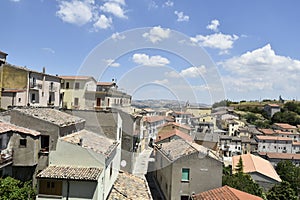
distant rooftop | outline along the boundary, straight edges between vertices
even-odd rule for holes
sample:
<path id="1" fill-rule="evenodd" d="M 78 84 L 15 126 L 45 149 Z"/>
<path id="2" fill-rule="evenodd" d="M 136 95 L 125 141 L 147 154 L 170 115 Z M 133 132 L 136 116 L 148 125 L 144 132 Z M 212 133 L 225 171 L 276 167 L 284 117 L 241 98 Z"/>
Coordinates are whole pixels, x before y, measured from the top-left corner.
<path id="1" fill-rule="evenodd" d="M 284 153 L 267 152 L 261 152 L 257 153 L 261 156 L 264 156 L 270 159 L 274 159 L 289 160 L 300 160 L 300 154 Z M 300 146 L 300 143 L 299 144 Z"/>
<path id="2" fill-rule="evenodd" d="M 289 125 L 291 124 L 283 123 L 274 123 L 274 125 L 284 129 L 297 129 L 297 127 L 295 126 Z"/>
<path id="3" fill-rule="evenodd" d="M 58 76 L 62 79 L 69 80 L 84 80 L 92 79 L 96 80 L 91 76 L 66 76 L 62 75 L 64 76 Z"/>
<path id="4" fill-rule="evenodd" d="M 92 132 L 86 130 L 82 130 L 65 136 L 59 139 L 73 144 L 79 145 L 81 141 L 81 146 L 85 148 L 90 149 L 98 153 L 100 153 L 108 157 L 117 144 L 114 140 L 107 138 Z"/>
<path id="5" fill-rule="evenodd" d="M 31 136 L 36 136 L 40 135 L 40 132 L 33 130 L 22 127 L 21 127 L 11 124 L 3 122 L 0 122 L 0 134 L 3 133 L 5 133 L 9 131 L 19 132 L 24 134 L 33 135 Z"/>
<path id="6" fill-rule="evenodd" d="M 147 182 L 143 179 L 128 173 L 120 171 L 117 179 L 113 186 L 113 187 L 108 197 L 108 200 L 127 199 L 139 199 L 141 200 L 152 199 L 151 193 L 150 192 L 147 186 Z"/>
<path id="7" fill-rule="evenodd" d="M 242 154 L 244 155 L 233 156 L 232 159 L 232 170 L 234 171 L 238 163 L 240 158 L 242 158 L 243 164 L 243 172 L 246 173 L 251 173 L 256 172 L 268 177 L 279 182 L 281 182 L 281 180 L 279 176 L 269 161 L 262 158 L 261 157 L 250 154 Z"/>
<path id="8" fill-rule="evenodd" d="M 114 82 L 97 82 L 97 85 L 100 86 L 112 86 L 117 84 Z"/>
<path id="9" fill-rule="evenodd" d="M 255 196 L 251 194 L 232 188 L 226 185 L 225 186 L 206 191 L 198 194 L 193 195 L 192 198 L 194 200 L 263 200 L 261 197 Z"/>
<path id="10" fill-rule="evenodd" d="M 144 119 L 144 121 L 151 123 L 159 121 L 166 120 L 166 117 L 164 116 L 145 116 Z"/>
<path id="11" fill-rule="evenodd" d="M 44 121 L 50 122 L 61 127 L 79 123 L 84 122 L 85 120 L 81 118 L 62 112 L 58 110 L 49 108 L 17 108 L 13 110 L 15 110 L 19 112 L 33 117 Z"/>
<path id="12" fill-rule="evenodd" d="M 178 136 L 178 137 L 183 139 L 189 142 L 192 142 L 193 140 L 193 138 L 189 135 L 177 129 L 174 129 L 170 130 L 162 130 L 162 131 L 158 133 L 158 138 L 157 136 L 156 142 L 159 142 L 168 138 L 170 138 L 174 136 Z"/>
<path id="13" fill-rule="evenodd" d="M 50 165 L 45 169 L 38 174 L 37 177 L 38 178 L 60 179 L 69 180 L 88 181 L 97 181 L 103 169 L 101 168 L 89 167 L 85 167 L 65 166 L 58 166 Z"/>

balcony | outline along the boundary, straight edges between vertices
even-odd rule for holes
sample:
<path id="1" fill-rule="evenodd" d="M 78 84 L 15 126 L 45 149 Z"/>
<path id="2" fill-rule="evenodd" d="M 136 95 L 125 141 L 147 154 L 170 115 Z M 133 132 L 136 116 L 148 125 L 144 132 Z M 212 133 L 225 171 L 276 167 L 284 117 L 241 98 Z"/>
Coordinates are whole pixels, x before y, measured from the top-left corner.
<path id="1" fill-rule="evenodd" d="M 11 149 L 10 151 L 6 150 L 8 151 L 1 152 L 0 161 L 0 169 L 13 163 L 13 157 Z"/>

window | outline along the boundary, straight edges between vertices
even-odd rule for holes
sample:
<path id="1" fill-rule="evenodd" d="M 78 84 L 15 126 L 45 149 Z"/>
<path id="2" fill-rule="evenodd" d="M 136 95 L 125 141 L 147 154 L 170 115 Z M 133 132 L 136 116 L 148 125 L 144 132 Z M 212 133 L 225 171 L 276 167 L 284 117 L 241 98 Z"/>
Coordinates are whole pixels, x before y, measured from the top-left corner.
<path id="1" fill-rule="evenodd" d="M 79 105 L 79 98 L 74 98 L 74 105 L 77 106 Z"/>
<path id="2" fill-rule="evenodd" d="M 40 185 L 39 188 L 39 192 L 40 194 L 55 195 L 62 195 L 62 181 L 56 181 L 44 180 L 40 180 L 39 185 Z"/>
<path id="3" fill-rule="evenodd" d="M 66 81 L 66 89 L 69 89 L 69 85 L 70 86 L 68 81 L 67 83 Z"/>
<path id="4" fill-rule="evenodd" d="M 27 145 L 27 140 L 23 138 L 21 140 L 20 138 L 20 143 L 19 147 L 26 147 Z"/>
<path id="5" fill-rule="evenodd" d="M 110 169 L 110 178 L 112 176 L 113 170 L 113 162 L 111 162 Z"/>
<path id="6" fill-rule="evenodd" d="M 190 196 L 188 195 L 182 195 L 180 199 L 181 200 L 189 200 L 190 198 Z"/>
<path id="7" fill-rule="evenodd" d="M 35 93 L 32 93 L 31 96 L 31 101 L 33 104 L 36 100 L 36 98 Z"/>
<path id="8" fill-rule="evenodd" d="M 79 82 L 75 82 L 75 89 L 79 89 L 80 87 L 80 83 Z"/>
<path id="9" fill-rule="evenodd" d="M 18 102 L 21 103 L 21 98 L 18 98 Z"/>
<path id="10" fill-rule="evenodd" d="M 182 168 L 182 176 L 181 181 L 188 182 L 189 181 L 189 177 L 190 169 L 188 168 Z"/>
<path id="11" fill-rule="evenodd" d="M 44 152 L 49 152 L 49 136 L 47 135 L 42 135 L 41 138 L 41 151 Z"/>
<path id="12" fill-rule="evenodd" d="M 50 85 L 50 89 L 52 92 L 53 88 L 53 82 L 51 82 Z"/>

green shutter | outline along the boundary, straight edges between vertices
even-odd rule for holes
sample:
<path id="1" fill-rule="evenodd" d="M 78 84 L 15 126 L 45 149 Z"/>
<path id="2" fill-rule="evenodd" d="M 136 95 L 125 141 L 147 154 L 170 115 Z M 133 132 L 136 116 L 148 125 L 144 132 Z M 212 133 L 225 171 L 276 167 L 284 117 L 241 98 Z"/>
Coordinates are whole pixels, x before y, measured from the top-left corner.
<path id="1" fill-rule="evenodd" d="M 180 180 L 185 181 L 189 181 L 189 169 L 187 168 L 182 168 L 182 179 Z"/>

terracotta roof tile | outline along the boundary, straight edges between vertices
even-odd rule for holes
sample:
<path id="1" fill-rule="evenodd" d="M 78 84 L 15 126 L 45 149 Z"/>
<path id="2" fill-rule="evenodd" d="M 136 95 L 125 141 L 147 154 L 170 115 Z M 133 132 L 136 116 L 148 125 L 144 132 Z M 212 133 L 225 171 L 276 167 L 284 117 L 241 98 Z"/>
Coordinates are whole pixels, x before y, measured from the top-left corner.
<path id="1" fill-rule="evenodd" d="M 125 172 L 120 171 L 117 179 L 114 184 L 112 189 L 107 199 L 110 200 L 132 199 L 143 200 L 152 199 L 152 197 L 148 187 L 147 182 L 143 179 Z"/>
<path id="2" fill-rule="evenodd" d="M 237 164 L 238 164 L 240 157 L 242 158 L 244 167 L 244 173 L 249 173 L 256 172 L 266 176 L 270 178 L 279 182 L 281 182 L 281 180 L 279 176 L 269 161 L 262 158 L 261 157 L 250 154 L 242 154 L 244 155 L 233 156 L 232 159 L 232 170 L 234 171 Z"/>
<path id="3" fill-rule="evenodd" d="M 162 128 L 166 126 L 171 126 L 172 125 L 183 128 L 187 130 L 191 130 L 191 128 L 189 126 L 182 124 L 174 122 L 168 122 L 164 124 L 158 127 L 158 128 Z"/>
<path id="4" fill-rule="evenodd" d="M 158 142 L 174 136 L 177 136 L 189 142 L 192 142 L 193 140 L 193 138 L 189 135 L 177 129 L 173 129 L 171 130 L 163 130 L 158 133 L 158 138 L 157 136 L 156 142 Z"/>
<path id="5" fill-rule="evenodd" d="M 73 180 L 92 181 L 97 181 L 103 169 L 101 168 L 89 167 L 85 167 L 65 166 L 57 166 L 51 165 L 53 166 L 49 166 L 38 174 L 36 178 L 45 178 L 58 179 Z"/>
<path id="6" fill-rule="evenodd" d="M 58 76 L 62 79 L 69 80 L 74 80 L 72 79 L 77 80 L 82 80 L 95 79 L 91 76 Z"/>
<path id="7" fill-rule="evenodd" d="M 274 123 L 274 125 L 284 129 L 297 129 L 297 127 L 295 126 L 289 125 L 291 124 L 283 123 Z"/>
<path id="8" fill-rule="evenodd" d="M 284 137 L 270 136 L 260 135 L 255 136 L 260 140 L 272 140 L 276 141 L 274 140 L 279 141 L 291 141 L 294 139 L 290 138 Z"/>
<path id="9" fill-rule="evenodd" d="M 102 86 L 111 86 L 117 83 L 113 82 L 97 82 L 97 85 Z"/>
<path id="10" fill-rule="evenodd" d="M 24 134 L 33 135 L 31 136 L 36 136 L 40 135 L 40 132 L 33 130 L 22 127 L 17 126 L 12 124 L 1 122 L 0 123 L 0 134 L 3 133 L 5 133 L 9 131 L 19 132 Z"/>
<path id="11" fill-rule="evenodd" d="M 275 133 L 273 129 L 258 129 L 260 132 L 266 135 L 273 135 Z"/>
<path id="12" fill-rule="evenodd" d="M 192 197 L 193 200 L 263 200 L 262 198 L 245 192 L 235 189 L 225 185 L 225 186 L 207 191 L 194 195 Z"/>
<path id="13" fill-rule="evenodd" d="M 259 155 L 265 156 L 271 159 L 275 159 L 290 160 L 300 160 L 300 154 L 285 153 L 281 153 L 267 152 L 259 152 Z M 300 146 L 300 143 L 299 144 Z"/>
<path id="14" fill-rule="evenodd" d="M 273 107 L 279 107 L 277 108 L 281 107 L 277 104 L 267 104 L 268 106 Z"/>
<path id="15" fill-rule="evenodd" d="M 144 119 L 144 121 L 151 123 L 159 121 L 161 121 L 165 120 L 166 117 L 164 116 L 145 116 Z"/>

